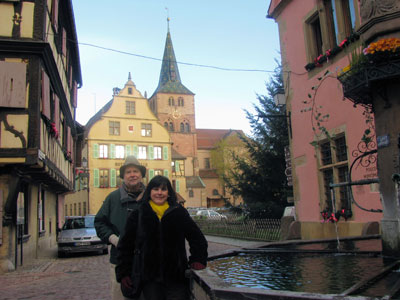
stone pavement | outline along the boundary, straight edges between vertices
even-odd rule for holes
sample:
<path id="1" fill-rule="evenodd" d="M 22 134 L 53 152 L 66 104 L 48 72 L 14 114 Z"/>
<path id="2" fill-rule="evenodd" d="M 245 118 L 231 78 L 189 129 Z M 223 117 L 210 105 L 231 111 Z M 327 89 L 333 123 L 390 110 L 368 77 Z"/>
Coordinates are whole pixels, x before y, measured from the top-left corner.
<path id="1" fill-rule="evenodd" d="M 39 259 L 33 264 L 20 267 L 15 271 L 0 276 L 0 300 L 110 300 L 109 268 L 108 255 L 104 255 L 82 254 L 60 259 L 56 258 L 44 259 Z M 267 243 L 263 242 L 245 241 L 219 237 L 207 236 L 209 243 L 209 256 L 214 256 L 234 249 L 246 247 L 259 247 Z"/>

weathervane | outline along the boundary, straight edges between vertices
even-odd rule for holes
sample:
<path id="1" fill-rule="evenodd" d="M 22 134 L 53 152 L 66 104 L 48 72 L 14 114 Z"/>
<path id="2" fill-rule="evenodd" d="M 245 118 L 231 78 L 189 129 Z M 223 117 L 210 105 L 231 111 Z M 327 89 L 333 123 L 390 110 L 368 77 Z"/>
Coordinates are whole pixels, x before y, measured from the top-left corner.
<path id="1" fill-rule="evenodd" d="M 169 15 L 169 11 L 168 7 L 165 7 L 165 8 L 167 12 L 167 21 L 168 33 L 169 31 L 169 23 L 170 19 Z"/>

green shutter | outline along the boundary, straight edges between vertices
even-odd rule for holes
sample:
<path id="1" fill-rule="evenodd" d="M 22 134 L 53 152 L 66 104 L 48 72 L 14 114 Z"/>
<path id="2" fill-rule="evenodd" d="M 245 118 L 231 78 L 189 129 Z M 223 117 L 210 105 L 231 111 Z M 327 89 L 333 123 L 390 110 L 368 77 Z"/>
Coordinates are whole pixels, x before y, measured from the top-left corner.
<path id="1" fill-rule="evenodd" d="M 179 161 L 175 161 L 175 172 L 178 173 L 180 172 L 179 163 Z"/>
<path id="2" fill-rule="evenodd" d="M 154 147 L 151 145 L 149 145 L 148 148 L 149 155 L 148 156 L 150 160 L 153 160 L 154 158 Z"/>
<path id="3" fill-rule="evenodd" d="M 154 176 L 154 169 L 150 169 L 149 172 L 149 180 L 151 180 Z"/>
<path id="4" fill-rule="evenodd" d="M 100 184 L 99 179 L 100 181 L 99 174 L 99 169 L 93 169 L 94 177 L 93 175 L 94 179 L 94 184 L 93 182 L 94 187 L 99 187 Z"/>
<path id="5" fill-rule="evenodd" d="M 168 169 L 164 169 L 164 176 L 168 178 L 169 177 L 169 173 Z"/>
<path id="6" fill-rule="evenodd" d="M 180 184 L 179 180 L 176 180 L 176 192 L 179 193 L 180 191 Z"/>
<path id="7" fill-rule="evenodd" d="M 116 169 L 111 169 L 110 172 L 110 187 L 116 187 Z"/>
<path id="8" fill-rule="evenodd" d="M 163 146 L 163 160 L 168 160 L 168 146 Z"/>
<path id="9" fill-rule="evenodd" d="M 110 157 L 111 159 L 115 159 L 115 153 L 116 149 L 115 148 L 115 144 L 110 144 Z"/>
<path id="10" fill-rule="evenodd" d="M 131 155 L 131 145 L 126 145 L 126 157 Z"/>
<path id="11" fill-rule="evenodd" d="M 97 144 L 93 144 L 93 158 L 99 158 L 99 145 Z"/>
<path id="12" fill-rule="evenodd" d="M 136 157 L 138 157 L 138 146 L 137 145 L 133 145 L 133 153 L 132 154 Z"/>

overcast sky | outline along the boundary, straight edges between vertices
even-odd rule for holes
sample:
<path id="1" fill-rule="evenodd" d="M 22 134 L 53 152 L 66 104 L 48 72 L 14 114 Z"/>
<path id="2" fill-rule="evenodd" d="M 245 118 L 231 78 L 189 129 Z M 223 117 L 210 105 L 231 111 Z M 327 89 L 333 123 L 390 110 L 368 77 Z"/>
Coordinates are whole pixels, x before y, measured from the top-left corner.
<path id="1" fill-rule="evenodd" d="M 276 66 L 275 59 L 279 59 L 279 41 L 277 24 L 271 19 L 266 18 L 269 0 L 205 0 L 201 1 L 185 0 L 73 0 L 75 19 L 79 45 L 83 84 L 82 88 L 78 90 L 78 100 L 77 121 L 84 125 L 88 119 L 112 98 L 112 88 L 117 87 L 122 88 L 126 82 L 130 71 L 137 89 L 144 95 L 151 96 L 158 84 L 167 30 L 167 16 L 170 18 L 169 27 L 182 83 L 195 94 L 196 120 L 196 128 L 233 129 L 240 129 L 250 134 L 250 126 L 243 109 L 253 111 L 253 104 L 257 103 L 256 94 L 266 94 L 265 84 Z M 244 69 L 253 71 L 226 71 L 217 68 L 234 69 Z"/>

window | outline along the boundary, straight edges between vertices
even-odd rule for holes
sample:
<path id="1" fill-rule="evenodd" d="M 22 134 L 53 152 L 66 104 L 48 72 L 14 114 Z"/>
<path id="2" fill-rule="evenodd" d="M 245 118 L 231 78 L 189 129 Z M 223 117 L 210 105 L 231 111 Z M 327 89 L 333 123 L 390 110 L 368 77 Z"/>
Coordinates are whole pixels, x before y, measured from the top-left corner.
<path id="1" fill-rule="evenodd" d="M 106 188 L 109 187 L 109 170 L 107 169 L 100 169 L 99 172 L 100 187 L 102 188 Z"/>
<path id="2" fill-rule="evenodd" d="M 180 132 L 184 132 L 184 123 L 180 123 Z"/>
<path id="3" fill-rule="evenodd" d="M 184 99 L 181 97 L 179 97 L 178 100 L 178 106 L 184 106 Z"/>
<path id="4" fill-rule="evenodd" d="M 307 43 L 306 43 L 308 58 L 310 62 L 329 49 L 332 49 L 341 43 L 344 39 L 349 37 L 355 30 L 357 22 L 357 12 L 356 10 L 358 6 L 357 0 L 323 0 L 319 6 L 311 16 L 307 19 L 306 24 L 305 31 Z"/>
<path id="5" fill-rule="evenodd" d="M 72 204 L 70 204 L 70 212 L 69 216 L 72 216 L 73 215 Z"/>
<path id="6" fill-rule="evenodd" d="M 99 158 L 108 158 L 108 145 L 104 144 L 100 144 L 99 147 Z"/>
<path id="7" fill-rule="evenodd" d="M 78 203 L 78 215 L 81 216 L 82 216 L 81 205 L 81 203 Z"/>
<path id="8" fill-rule="evenodd" d="M 86 202 L 84 202 L 82 203 L 83 207 L 83 215 L 85 216 L 87 213 Z"/>
<path id="9" fill-rule="evenodd" d="M 116 171 L 116 186 L 119 187 L 121 186 L 123 181 L 121 177 L 120 176 L 120 172 L 118 168 Z"/>
<path id="10" fill-rule="evenodd" d="M 174 126 L 172 122 L 170 122 L 169 125 L 169 131 L 174 132 Z"/>
<path id="11" fill-rule="evenodd" d="M 190 131 L 190 124 L 189 123 L 185 123 L 185 132 L 189 133 Z"/>
<path id="12" fill-rule="evenodd" d="M 116 121 L 109 121 L 109 135 L 120 135 L 120 122 Z"/>
<path id="13" fill-rule="evenodd" d="M 327 141 L 320 144 L 320 159 L 321 165 L 320 170 L 323 182 L 324 190 L 324 196 L 325 206 L 329 211 L 333 211 L 333 206 L 335 206 L 336 211 L 343 209 L 350 209 L 350 200 L 347 186 L 331 189 L 329 184 L 344 182 L 348 182 L 348 173 L 347 150 L 346 140 L 345 136 L 341 136 L 333 140 Z M 336 203 L 332 203 L 333 199 L 332 194 L 332 190 L 335 194 L 334 200 L 335 198 Z"/>
<path id="14" fill-rule="evenodd" d="M 174 99 L 175 98 L 171 97 L 168 99 L 168 105 L 171 106 L 175 106 Z"/>
<path id="15" fill-rule="evenodd" d="M 218 190 L 217 189 L 213 189 L 212 194 L 214 196 L 218 196 L 219 194 Z"/>
<path id="16" fill-rule="evenodd" d="M 68 206 L 66 203 L 64 210 L 64 215 L 67 216 L 68 214 Z"/>
<path id="17" fill-rule="evenodd" d="M 309 53 L 310 59 L 308 60 L 312 60 L 322 54 L 323 51 L 322 46 L 322 36 L 320 20 L 318 13 L 313 16 L 307 22 L 309 26 L 308 42 L 309 42 Z"/>
<path id="18" fill-rule="evenodd" d="M 154 146 L 154 159 L 157 160 L 161 160 L 162 158 L 162 147 L 158 146 Z"/>
<path id="19" fill-rule="evenodd" d="M 154 174 L 155 176 L 159 175 L 163 175 L 163 170 L 159 169 L 155 169 L 154 172 Z"/>
<path id="20" fill-rule="evenodd" d="M 147 159 L 147 146 L 139 146 L 138 149 L 138 159 Z"/>
<path id="21" fill-rule="evenodd" d="M 193 198 L 194 196 L 194 192 L 191 188 L 189 191 L 189 197 Z"/>
<path id="22" fill-rule="evenodd" d="M 152 124 L 142 123 L 141 128 L 141 136 L 145 136 L 150 137 L 152 136 Z"/>
<path id="23" fill-rule="evenodd" d="M 204 168 L 206 169 L 210 169 L 210 158 L 204 158 Z"/>
<path id="24" fill-rule="evenodd" d="M 121 145 L 116 145 L 115 150 L 115 158 L 118 159 L 124 159 L 125 157 L 125 146 Z"/>
<path id="25" fill-rule="evenodd" d="M 131 95 L 132 95 L 132 88 L 129 87 L 128 90 L 128 94 Z"/>
<path id="26" fill-rule="evenodd" d="M 126 114 L 135 114 L 135 102 L 133 101 L 126 101 Z"/>
<path id="27" fill-rule="evenodd" d="M 168 130 L 169 129 L 169 125 L 168 122 L 164 122 L 164 127 Z"/>

